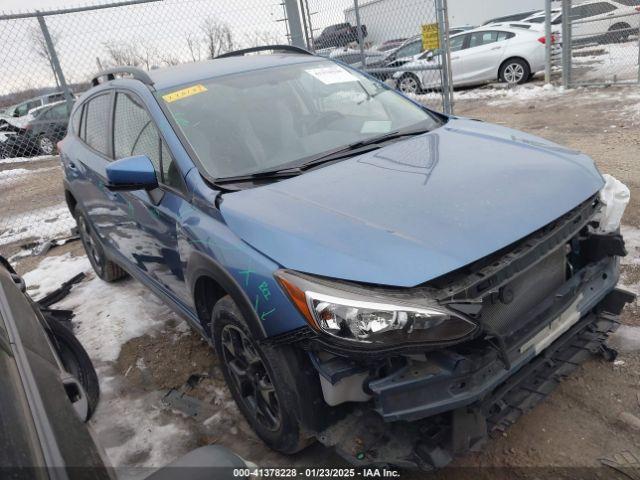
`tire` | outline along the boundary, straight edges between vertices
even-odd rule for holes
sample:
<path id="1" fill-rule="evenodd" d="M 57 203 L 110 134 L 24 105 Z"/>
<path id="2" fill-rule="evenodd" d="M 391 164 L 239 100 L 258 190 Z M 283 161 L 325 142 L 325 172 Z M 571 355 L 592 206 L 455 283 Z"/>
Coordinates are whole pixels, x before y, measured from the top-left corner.
<path id="1" fill-rule="evenodd" d="M 38 150 L 40 154 L 45 155 L 54 155 L 57 149 L 55 143 L 51 138 L 46 135 L 42 135 L 37 139 Z"/>
<path id="2" fill-rule="evenodd" d="M 629 24 L 623 23 L 618 23 L 611 26 L 606 36 L 606 43 L 618 43 L 626 41 L 629 37 L 631 33 L 630 31 L 631 27 Z"/>
<path id="3" fill-rule="evenodd" d="M 96 275 L 106 282 L 114 282 L 127 276 L 127 272 L 114 262 L 108 259 L 93 229 L 90 225 L 80 207 L 76 205 L 74 214 L 78 227 L 78 232 L 88 258 Z"/>
<path id="4" fill-rule="evenodd" d="M 420 82 L 417 76 L 411 73 L 406 73 L 398 80 L 397 84 L 398 88 L 402 93 L 409 94 L 419 94 L 421 91 L 421 87 Z"/>
<path id="5" fill-rule="evenodd" d="M 287 354 L 288 346 L 275 347 L 258 344 L 253 338 L 245 320 L 230 296 L 224 296 L 213 308 L 211 325 L 215 348 L 225 380 L 239 409 L 258 436 L 272 449 L 287 454 L 296 453 L 310 444 L 312 439 L 303 437 L 300 422 L 301 414 L 300 410 L 301 398 L 299 392 L 305 391 L 304 382 L 300 382 L 291 368 L 300 368 L 300 364 L 292 360 Z M 262 395 L 257 395 L 257 390 L 262 391 Z"/>
<path id="6" fill-rule="evenodd" d="M 98 378 L 94 367 L 88 354 L 79 341 L 70 330 L 58 321 L 49 319 L 47 322 L 49 329 L 48 333 L 63 366 L 67 372 L 71 374 L 80 382 L 87 396 L 88 412 L 86 420 L 89 420 L 95 411 L 99 401 L 100 391 Z"/>
<path id="7" fill-rule="evenodd" d="M 531 73 L 531 70 L 528 62 L 520 58 L 512 58 L 504 61 L 499 70 L 499 77 L 500 81 L 510 84 L 523 84 L 529 81 Z"/>

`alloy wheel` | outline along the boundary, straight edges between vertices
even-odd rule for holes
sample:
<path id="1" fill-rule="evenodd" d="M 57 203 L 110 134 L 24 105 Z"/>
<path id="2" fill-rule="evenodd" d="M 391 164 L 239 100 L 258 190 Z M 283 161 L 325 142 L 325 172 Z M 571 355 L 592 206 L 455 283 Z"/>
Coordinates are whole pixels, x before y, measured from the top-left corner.
<path id="1" fill-rule="evenodd" d="M 279 430 L 281 423 L 281 411 L 275 389 L 266 368 L 251 339 L 238 327 L 228 324 L 223 327 L 221 334 L 221 341 L 224 360 L 235 388 L 241 396 L 243 404 L 252 416 L 266 428 L 271 431 Z"/>
<path id="2" fill-rule="evenodd" d="M 511 63 L 505 67 L 503 75 L 507 83 L 512 84 L 516 84 L 520 82 L 524 78 L 525 72 L 524 67 L 518 63 Z"/>
<path id="3" fill-rule="evenodd" d="M 412 76 L 407 76 L 402 78 L 399 85 L 400 89 L 403 93 L 412 93 L 414 94 L 418 92 L 418 83 L 416 79 Z"/>
<path id="4" fill-rule="evenodd" d="M 53 141 L 49 138 L 45 136 L 41 137 L 38 142 L 40 150 L 42 154 L 49 155 L 53 154 L 55 149 Z"/>

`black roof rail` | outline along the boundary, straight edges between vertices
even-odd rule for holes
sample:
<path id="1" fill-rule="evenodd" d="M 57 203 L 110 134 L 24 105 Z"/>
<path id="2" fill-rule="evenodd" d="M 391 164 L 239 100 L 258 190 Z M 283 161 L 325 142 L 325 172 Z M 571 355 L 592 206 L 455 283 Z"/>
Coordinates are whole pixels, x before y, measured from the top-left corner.
<path id="1" fill-rule="evenodd" d="M 243 49 L 229 52 L 218 55 L 215 59 L 247 55 L 245 54 L 263 51 L 276 51 L 288 53 L 293 53 L 309 55 L 314 55 L 313 53 L 303 48 L 295 46 L 289 45 L 263 45 L 265 46 L 260 46 Z"/>
<path id="2" fill-rule="evenodd" d="M 107 69 L 100 72 L 92 79 L 92 85 L 96 86 L 100 84 L 100 78 L 106 77 L 107 81 L 115 79 L 116 74 L 129 74 L 135 79 L 140 81 L 146 85 L 153 87 L 154 83 L 148 73 L 141 69 L 134 67 L 115 67 L 113 68 Z"/>

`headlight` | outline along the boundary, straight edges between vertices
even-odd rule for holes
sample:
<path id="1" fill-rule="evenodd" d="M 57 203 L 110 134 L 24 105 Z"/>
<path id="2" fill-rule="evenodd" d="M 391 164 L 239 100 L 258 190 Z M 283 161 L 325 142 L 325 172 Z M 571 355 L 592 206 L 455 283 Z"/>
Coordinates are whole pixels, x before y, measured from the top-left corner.
<path id="1" fill-rule="evenodd" d="M 335 283 L 280 269 L 275 275 L 281 285 L 312 328 L 343 340 L 372 344 L 391 345 L 414 343 L 429 343 L 454 341 L 468 336 L 476 330 L 476 324 L 423 298 L 406 298 L 406 295 L 396 295 L 381 293 L 379 289 L 369 289 L 349 284 Z"/>

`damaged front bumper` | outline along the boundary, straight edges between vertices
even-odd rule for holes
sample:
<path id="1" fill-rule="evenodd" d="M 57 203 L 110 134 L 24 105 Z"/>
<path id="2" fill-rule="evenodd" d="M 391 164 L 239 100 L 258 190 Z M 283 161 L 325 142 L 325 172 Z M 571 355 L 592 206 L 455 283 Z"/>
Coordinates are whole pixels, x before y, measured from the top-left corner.
<path id="1" fill-rule="evenodd" d="M 463 353 L 457 350 L 447 349 L 428 354 L 425 361 L 409 360 L 406 366 L 386 377 L 372 381 L 367 385 L 375 400 L 376 410 L 386 421 L 404 420 L 409 421 L 417 420 L 468 405 L 481 399 L 530 361 L 592 311 L 607 297 L 607 306 L 615 299 L 621 308 L 628 296 L 620 290 L 614 290 L 618 277 L 618 260 L 614 257 L 609 257 L 587 267 L 580 274 L 573 277 L 551 296 L 552 304 L 546 307 L 546 322 L 535 322 L 537 326 L 544 325 L 540 330 L 509 346 L 502 352 L 498 349 L 488 351 Z M 616 315 L 620 312 L 609 312 Z"/>
<path id="2" fill-rule="evenodd" d="M 432 470 L 446 466 L 456 454 L 478 449 L 489 437 L 502 432 L 542 400 L 568 375 L 593 354 L 609 352 L 605 344 L 608 334 L 617 329 L 619 316 L 625 304 L 633 300 L 636 296 L 620 289 L 606 290 L 604 277 L 598 293 L 584 297 L 569 308 L 578 317 L 555 338 L 542 352 L 536 353 L 535 345 L 531 345 L 519 360 L 506 369 L 502 358 L 475 359 L 445 352 L 430 356 L 431 361 L 422 365 L 411 364 L 390 376 L 370 383 L 376 406 L 375 410 L 358 409 L 320 434 L 319 439 L 323 444 L 334 447 L 342 456 L 355 465 L 380 465 L 391 464 L 399 467 Z M 592 289 L 593 283 L 587 286 L 583 294 Z"/>

